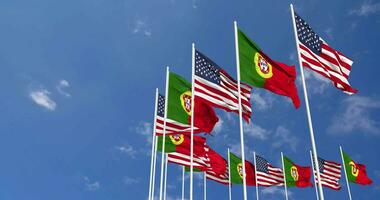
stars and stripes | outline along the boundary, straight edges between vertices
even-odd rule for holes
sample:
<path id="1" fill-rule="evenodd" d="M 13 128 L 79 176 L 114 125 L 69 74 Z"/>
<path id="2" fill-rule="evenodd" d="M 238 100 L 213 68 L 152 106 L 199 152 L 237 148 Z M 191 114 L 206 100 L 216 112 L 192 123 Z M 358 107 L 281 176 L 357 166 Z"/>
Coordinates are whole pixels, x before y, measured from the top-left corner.
<path id="1" fill-rule="evenodd" d="M 238 95 L 238 86 L 236 81 L 221 68 L 211 60 L 207 57 L 198 51 L 196 51 L 195 54 L 195 86 L 194 84 L 195 95 L 203 100 L 212 106 L 220 108 L 230 112 L 239 112 Z M 243 116 L 246 121 L 249 121 L 252 112 L 251 108 L 250 99 L 251 87 L 245 84 L 241 84 L 241 92 L 242 108 Z"/>
<path id="2" fill-rule="evenodd" d="M 165 103 L 165 96 L 164 96 L 160 94 L 158 95 L 157 104 L 156 123 L 156 134 L 158 135 L 162 135 L 163 133 L 164 123 Z M 171 134 L 184 133 L 190 133 L 192 127 L 188 124 L 184 124 L 170 119 L 166 119 L 166 133 L 167 135 Z M 198 134 L 199 130 L 197 127 L 194 127 L 194 132 Z"/>
<path id="3" fill-rule="evenodd" d="M 341 164 L 332 161 L 328 161 L 318 157 L 318 162 L 322 186 L 324 186 L 330 188 L 334 190 L 339 190 L 341 189 L 341 185 L 339 183 L 340 177 L 341 179 Z M 318 179 L 316 173 L 315 175 L 315 179 L 316 183 L 318 183 Z"/>
<path id="4" fill-rule="evenodd" d="M 256 172 L 257 184 L 260 186 L 281 186 L 284 184 L 283 177 L 283 172 L 281 168 L 277 168 L 272 166 L 267 160 L 261 157 L 256 155 Z"/>
<path id="5" fill-rule="evenodd" d="M 168 162 L 177 164 L 185 166 L 190 167 L 190 156 L 191 155 L 182 153 L 176 152 L 172 152 L 174 153 L 168 153 Z M 199 169 L 203 171 L 207 170 L 209 165 L 208 166 L 208 161 L 206 157 L 202 156 L 193 155 L 193 167 Z"/>
<path id="6" fill-rule="evenodd" d="M 228 172 L 227 172 L 223 174 L 219 174 L 219 175 L 215 173 L 212 171 L 206 171 L 206 178 L 217 182 L 222 184 L 227 185 L 229 184 L 229 176 Z"/>
<path id="7" fill-rule="evenodd" d="M 313 30 L 307 23 L 307 22 L 300 17 L 294 12 L 298 39 L 297 41 L 299 48 L 302 65 L 309 68 L 325 77 L 329 79 L 333 82 L 334 86 L 348 94 L 353 94 L 357 92 L 357 90 L 351 87 L 348 81 L 348 79 L 353 61 L 344 55 L 340 52 L 332 48 L 317 34 Z"/>

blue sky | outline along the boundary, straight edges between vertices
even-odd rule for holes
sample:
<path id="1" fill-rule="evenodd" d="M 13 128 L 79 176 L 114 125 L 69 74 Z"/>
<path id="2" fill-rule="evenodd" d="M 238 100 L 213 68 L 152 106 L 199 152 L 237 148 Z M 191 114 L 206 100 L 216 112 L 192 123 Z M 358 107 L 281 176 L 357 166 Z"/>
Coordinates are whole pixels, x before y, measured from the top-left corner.
<path id="1" fill-rule="evenodd" d="M 257 1 L 153 0 L 139 1 L 117 0 L 70 0 L 62 1 L 40 0 L 33 1 L 11 0 L 1 0 L 0 5 L 0 62 L 1 66 L 0 85 L 2 96 L 0 107 L 0 198 L 24 200 L 109 199 L 145 199 L 148 192 L 150 157 L 149 137 L 153 120 L 154 92 L 157 86 L 163 92 L 166 66 L 190 80 L 191 64 L 191 43 L 195 42 L 198 49 L 210 57 L 232 75 L 236 77 L 233 30 L 233 20 L 237 20 L 240 28 L 262 47 L 264 51 L 274 59 L 289 64 L 297 64 L 296 52 L 289 9 L 289 1 Z M 380 194 L 380 163 L 378 159 L 380 130 L 380 95 L 378 87 L 380 83 L 378 66 L 380 23 L 380 2 L 367 0 L 331 1 L 306 0 L 293 2 L 298 13 L 333 47 L 355 60 L 350 77 L 351 85 L 359 90 L 358 95 L 348 96 L 335 89 L 331 83 L 305 70 L 319 156 L 329 160 L 340 161 L 339 144 L 356 160 L 367 165 L 368 173 L 375 183 L 367 187 L 351 185 L 352 196 L 364 200 L 376 199 Z M 301 165 L 310 165 L 309 156 L 310 142 L 301 86 L 297 80 L 299 92 L 302 101 L 300 110 L 295 110 L 287 99 L 259 89 L 253 91 L 253 119 L 251 124 L 245 125 L 246 153 L 251 161 L 253 149 L 275 165 L 280 166 L 280 151 Z M 229 146 L 234 152 L 239 153 L 239 139 L 238 118 L 236 114 L 226 113 L 218 110 L 220 121 L 212 136 L 208 138 L 208 144 L 225 157 Z M 180 195 L 180 171 L 178 166 L 169 165 L 168 192 L 169 199 L 177 199 Z M 208 181 L 208 199 L 227 199 L 228 191 L 226 186 Z M 314 188 L 302 189 L 290 189 L 291 199 L 314 199 Z M 266 199 L 282 199 L 282 188 L 260 188 L 260 195 Z M 346 188 L 342 179 L 343 188 L 339 193 L 325 188 L 325 197 L 329 199 L 347 199 Z M 195 197 L 199 200 L 202 196 L 202 181 L 196 177 Z M 242 186 L 233 186 L 234 199 L 242 199 Z M 254 199 L 254 188 L 249 188 L 249 198 Z"/>

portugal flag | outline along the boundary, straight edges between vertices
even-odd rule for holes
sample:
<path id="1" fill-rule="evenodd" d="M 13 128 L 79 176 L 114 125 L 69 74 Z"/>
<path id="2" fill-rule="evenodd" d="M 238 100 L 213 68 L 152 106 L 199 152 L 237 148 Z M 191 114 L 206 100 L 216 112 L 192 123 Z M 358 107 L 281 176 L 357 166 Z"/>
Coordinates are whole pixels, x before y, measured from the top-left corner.
<path id="1" fill-rule="evenodd" d="M 173 135 L 165 136 L 165 147 L 164 152 L 168 153 L 175 152 L 190 155 L 190 148 L 191 140 L 190 136 L 182 134 L 177 134 Z M 194 149 L 194 154 L 199 155 L 204 155 L 206 152 L 206 143 L 205 145 L 206 140 L 204 137 L 196 136 L 194 136 L 193 141 L 194 141 L 193 145 Z M 158 151 L 162 151 L 163 136 L 157 136 L 157 145 Z"/>
<path id="2" fill-rule="evenodd" d="M 258 45 L 249 38 L 240 30 L 238 30 L 238 44 L 239 48 L 240 70 L 241 81 L 245 82 L 253 86 L 267 89 L 274 93 L 285 96 L 288 96 L 292 100 L 295 107 L 299 109 L 300 103 L 297 91 L 296 84 L 295 86 L 296 74 L 295 67 L 291 66 L 278 62 L 274 61 L 265 54 L 261 50 Z"/>
<path id="3" fill-rule="evenodd" d="M 366 170 L 366 166 L 363 164 L 354 163 L 356 162 L 350 158 L 352 157 L 349 156 L 349 155 L 342 151 L 343 155 L 344 163 L 346 172 L 346 176 L 348 180 L 349 181 L 358 184 L 364 185 L 368 185 L 372 184 L 372 180 L 367 176 Z"/>
<path id="4" fill-rule="evenodd" d="M 230 153 L 230 165 L 229 163 L 230 169 L 230 173 L 231 183 L 239 184 L 243 184 L 243 175 L 242 170 L 243 172 L 242 160 L 238 157 L 232 153 Z M 246 184 L 250 186 L 255 186 L 255 180 L 254 165 L 251 163 L 247 161 L 245 161 L 246 179 Z"/>
<path id="5" fill-rule="evenodd" d="M 180 76 L 174 73 L 170 72 L 169 75 L 168 101 L 167 116 L 168 119 L 173 120 L 180 123 L 190 125 L 191 121 L 191 84 L 186 80 Z M 210 133 L 213 129 L 215 125 L 218 121 L 218 118 L 213 108 L 200 101 L 195 100 L 195 107 L 194 125 L 196 133 L 203 132 Z"/>
<path id="6" fill-rule="evenodd" d="M 311 168 L 309 167 L 302 167 L 293 163 L 290 159 L 284 156 L 283 158 L 284 166 L 284 170 L 287 187 L 305 187 L 312 186 L 312 183 L 310 182 L 311 174 Z"/>

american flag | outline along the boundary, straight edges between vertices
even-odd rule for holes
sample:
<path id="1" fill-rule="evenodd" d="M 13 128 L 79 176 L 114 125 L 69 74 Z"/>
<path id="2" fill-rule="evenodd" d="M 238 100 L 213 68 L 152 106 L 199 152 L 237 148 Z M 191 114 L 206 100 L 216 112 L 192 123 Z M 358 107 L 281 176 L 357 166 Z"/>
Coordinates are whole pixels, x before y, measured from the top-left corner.
<path id="1" fill-rule="evenodd" d="M 329 46 L 320 36 L 316 34 L 313 30 L 307 23 L 307 22 L 295 13 L 294 12 L 297 32 L 298 40 L 297 40 L 300 51 L 302 65 L 309 68 L 325 77 L 329 79 L 333 82 L 334 86 L 348 94 L 353 94 L 357 92 L 357 90 L 351 87 L 348 81 L 348 79 L 353 61 L 338 51 Z"/>
<path id="2" fill-rule="evenodd" d="M 236 81 L 224 70 L 207 57 L 198 51 L 196 51 L 195 54 L 195 86 L 194 84 L 195 95 L 203 100 L 212 106 L 220 108 L 230 112 L 239 112 L 238 93 L 238 86 Z M 251 87 L 245 84 L 241 84 L 241 96 L 243 116 L 246 121 L 249 121 L 252 112 L 251 108 L 250 99 Z"/>
<path id="3" fill-rule="evenodd" d="M 215 173 L 212 171 L 206 171 L 206 178 L 212 180 L 213 180 L 219 183 L 227 185 L 228 183 L 229 185 L 229 175 L 227 171 L 225 174 L 221 174 L 219 175 Z"/>
<path id="4" fill-rule="evenodd" d="M 341 176 L 341 164 L 332 161 L 328 161 L 318 157 L 319 171 L 320 171 L 321 183 L 323 186 L 328 187 L 335 190 L 340 190 L 341 186 L 338 181 L 340 180 Z M 318 183 L 318 179 L 316 173 L 315 174 L 315 179 L 316 183 Z"/>
<path id="5" fill-rule="evenodd" d="M 190 159 L 191 159 L 189 154 L 186 154 L 175 152 L 171 153 L 168 153 L 168 162 L 177 164 L 185 166 L 190 167 Z M 207 170 L 209 165 L 208 166 L 208 161 L 206 157 L 201 156 L 193 155 L 193 167 L 199 169 L 203 171 Z"/>
<path id="6" fill-rule="evenodd" d="M 156 135 L 162 135 L 163 133 L 164 123 L 165 103 L 165 97 L 159 93 L 157 101 L 156 130 Z M 164 134 L 169 134 L 186 133 L 190 133 L 192 127 L 188 124 L 184 124 L 170 119 L 166 119 L 166 133 Z M 194 131 L 196 134 L 200 130 L 196 127 L 194 127 Z"/>
<path id="7" fill-rule="evenodd" d="M 260 186 L 281 186 L 284 184 L 283 177 L 283 172 L 281 168 L 277 168 L 272 166 L 268 161 L 263 158 L 259 156 L 256 156 L 256 172 L 257 184 Z"/>

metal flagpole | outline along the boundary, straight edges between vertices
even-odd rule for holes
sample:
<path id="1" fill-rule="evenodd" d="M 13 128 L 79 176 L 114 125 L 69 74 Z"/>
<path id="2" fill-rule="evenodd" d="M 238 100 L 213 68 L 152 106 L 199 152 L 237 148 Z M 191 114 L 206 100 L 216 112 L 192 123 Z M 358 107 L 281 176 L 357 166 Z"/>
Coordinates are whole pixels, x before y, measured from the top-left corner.
<path id="1" fill-rule="evenodd" d="M 301 78 L 303 87 L 305 103 L 307 115 L 311 141 L 312 145 L 312 149 L 314 157 L 313 158 L 316 164 L 318 163 L 317 157 L 317 151 L 314 136 L 312 121 L 309 105 L 309 103 L 306 85 L 304 75 L 303 67 L 300 58 L 300 52 L 298 43 L 297 31 L 295 21 L 293 5 L 291 4 L 290 4 L 293 26 L 294 30 L 294 34 L 296 42 L 297 52 L 298 54 L 299 66 L 301 74 Z M 318 181 L 318 186 L 321 200 L 324 200 L 323 190 L 322 188 L 321 181 Z M 316 169 L 318 180 L 320 180 L 320 175 L 319 168 L 316 168 Z"/>
<path id="2" fill-rule="evenodd" d="M 281 158 L 282 162 L 283 174 L 284 184 L 285 194 L 286 200 L 288 200 L 288 195 L 287 188 L 286 177 L 285 170 L 284 161 L 283 154 L 281 151 Z"/>
<path id="3" fill-rule="evenodd" d="M 232 190 L 231 186 L 232 186 L 231 180 L 231 176 L 230 161 L 230 151 L 228 147 L 228 167 L 229 181 L 229 200 L 232 200 L 232 193 L 231 188 Z"/>
<path id="4" fill-rule="evenodd" d="M 168 161 L 168 156 L 169 155 L 165 154 L 165 171 L 164 186 L 164 190 L 163 199 L 166 200 L 166 196 L 167 182 L 167 175 Z"/>
<path id="5" fill-rule="evenodd" d="M 237 73 L 238 93 L 239 113 L 240 138 L 241 146 L 241 153 L 243 164 L 242 163 L 243 183 L 243 190 L 244 200 L 247 200 L 247 196 L 246 177 L 245 156 L 244 140 L 243 129 L 242 107 L 241 98 L 241 94 L 240 75 L 240 64 L 239 53 L 238 38 L 238 34 L 237 23 L 238 22 L 234 21 L 234 25 L 235 43 L 236 63 L 237 69 Z"/>
<path id="6" fill-rule="evenodd" d="M 256 162 L 256 153 L 255 151 L 253 152 L 254 156 L 254 164 L 255 176 L 256 190 L 256 200 L 259 200 L 259 190 L 257 178 L 257 170 L 256 165 L 257 167 Z"/>
<path id="7" fill-rule="evenodd" d="M 194 105 L 195 107 L 194 98 L 195 91 L 194 93 L 194 83 L 195 65 L 195 45 L 196 44 L 192 43 L 192 81 L 191 88 L 192 92 L 191 99 L 191 136 L 190 155 L 190 196 L 190 200 L 193 200 L 193 148 L 194 130 Z"/>
<path id="8" fill-rule="evenodd" d="M 167 108 L 168 100 L 168 96 L 169 78 L 169 67 L 167 67 L 166 72 L 166 76 L 165 101 L 165 106 L 164 111 L 165 109 L 164 118 L 163 136 L 162 146 L 161 161 L 161 168 L 160 185 L 160 189 L 159 200 L 162 200 L 163 185 L 164 173 L 164 167 L 165 155 L 164 148 L 165 150 L 166 128 Z"/>
<path id="9" fill-rule="evenodd" d="M 158 92 L 158 88 L 156 88 L 155 99 L 154 116 L 153 130 L 152 137 L 152 143 L 151 158 L 150 175 L 149 191 L 149 195 L 148 199 L 152 199 L 152 180 L 154 175 L 153 170 L 154 161 L 155 153 L 155 135 L 156 129 L 155 131 L 156 125 L 156 120 L 157 110 Z"/>
<path id="10" fill-rule="evenodd" d="M 340 145 L 340 151 L 342 162 L 343 167 L 344 169 L 344 173 L 346 178 L 346 182 L 349 196 L 349 200 L 353 200 L 352 199 L 350 188 L 348 179 L 347 174 L 345 163 L 343 155 L 342 147 Z"/>
<path id="11" fill-rule="evenodd" d="M 204 200 L 208 199 L 207 198 L 207 189 L 206 176 L 206 172 L 204 172 Z"/>
<path id="12" fill-rule="evenodd" d="M 184 188 L 185 180 L 185 166 L 183 166 L 182 169 L 182 200 L 184 200 L 184 194 L 185 186 Z"/>
<path id="13" fill-rule="evenodd" d="M 315 168 L 313 160 L 312 152 L 310 149 L 310 157 L 312 165 L 313 176 L 314 180 L 315 189 L 317 200 L 319 200 L 318 190 L 316 181 L 315 172 Z"/>
<path id="14" fill-rule="evenodd" d="M 155 145 L 154 151 L 153 172 L 152 183 L 152 187 L 151 200 L 155 199 L 154 198 L 155 188 L 155 184 L 156 168 L 157 152 L 157 141 L 156 136 L 154 141 Z M 154 128 L 155 130 L 155 127 Z"/>

